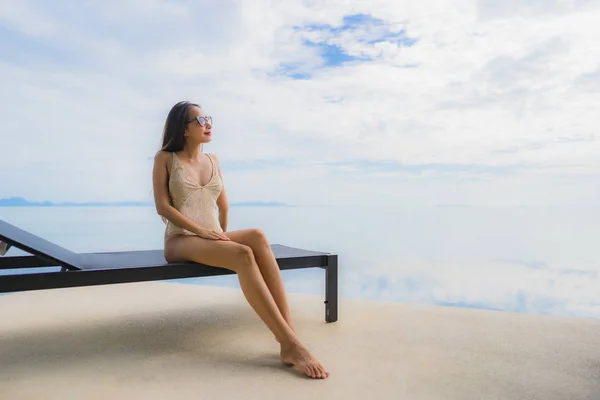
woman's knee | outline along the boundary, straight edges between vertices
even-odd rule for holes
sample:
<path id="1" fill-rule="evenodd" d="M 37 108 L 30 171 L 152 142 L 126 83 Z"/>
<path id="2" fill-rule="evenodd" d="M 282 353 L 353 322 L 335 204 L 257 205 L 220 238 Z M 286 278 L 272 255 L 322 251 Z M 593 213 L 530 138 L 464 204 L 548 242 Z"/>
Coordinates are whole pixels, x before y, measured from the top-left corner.
<path id="1" fill-rule="evenodd" d="M 249 268 L 253 268 L 256 264 L 253 251 L 252 251 L 251 247 L 242 244 L 238 244 L 240 245 L 235 246 L 234 255 L 233 259 L 235 266 L 232 267 L 236 270 L 238 268 L 243 268 L 247 269 Z"/>
<path id="2" fill-rule="evenodd" d="M 268 240 L 265 233 L 261 229 L 257 228 L 253 228 L 250 233 L 252 237 L 252 241 L 257 245 L 261 246 L 268 246 L 269 244 Z"/>

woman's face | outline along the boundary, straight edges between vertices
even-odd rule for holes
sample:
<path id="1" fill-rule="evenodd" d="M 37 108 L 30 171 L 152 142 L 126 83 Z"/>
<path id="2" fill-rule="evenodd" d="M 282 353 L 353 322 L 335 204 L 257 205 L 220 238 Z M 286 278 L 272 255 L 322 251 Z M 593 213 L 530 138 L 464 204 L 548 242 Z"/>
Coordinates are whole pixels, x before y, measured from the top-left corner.
<path id="1" fill-rule="evenodd" d="M 212 138 L 212 118 L 206 115 L 201 108 L 195 106 L 190 109 L 188 121 L 185 134 L 186 139 L 190 139 L 197 143 L 203 143 L 210 142 Z"/>

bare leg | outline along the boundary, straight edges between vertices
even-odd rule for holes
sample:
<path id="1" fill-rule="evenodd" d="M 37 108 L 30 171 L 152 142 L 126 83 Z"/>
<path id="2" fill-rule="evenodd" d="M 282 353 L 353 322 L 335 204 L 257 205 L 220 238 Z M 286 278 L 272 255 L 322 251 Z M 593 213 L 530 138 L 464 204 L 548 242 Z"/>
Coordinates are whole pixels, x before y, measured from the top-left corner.
<path id="1" fill-rule="evenodd" d="M 330 375 L 317 360 L 300 341 L 297 335 L 284 319 L 268 288 L 256 262 L 253 251 L 250 247 L 233 241 L 209 240 L 194 236 L 176 236 L 169 239 L 165 246 L 165 257 L 168 262 L 174 262 L 191 261 L 229 269 L 236 272 L 244 295 L 251 306 L 275 336 L 281 344 L 281 353 L 282 361 L 294 365 L 297 370 L 313 378 L 326 378 Z"/>
<path id="2" fill-rule="evenodd" d="M 292 317 L 279 267 L 265 235 L 260 229 L 246 229 L 223 233 L 233 241 L 250 247 L 252 250 L 259 268 L 267 286 L 277 306 L 283 317 L 290 327 L 294 330 Z"/>

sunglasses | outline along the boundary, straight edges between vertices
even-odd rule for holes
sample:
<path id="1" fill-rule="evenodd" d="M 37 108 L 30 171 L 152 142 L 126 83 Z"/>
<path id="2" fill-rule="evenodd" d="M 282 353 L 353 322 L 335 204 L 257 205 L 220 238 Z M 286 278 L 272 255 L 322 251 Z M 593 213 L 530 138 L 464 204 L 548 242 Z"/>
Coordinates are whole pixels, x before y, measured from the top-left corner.
<path id="1" fill-rule="evenodd" d="M 185 122 L 187 123 L 194 122 L 192 121 L 197 121 L 201 127 L 207 126 L 206 125 L 207 123 L 211 125 L 212 127 L 212 117 L 208 116 L 204 117 L 202 116 L 198 116 L 196 117 L 191 119 Z"/>

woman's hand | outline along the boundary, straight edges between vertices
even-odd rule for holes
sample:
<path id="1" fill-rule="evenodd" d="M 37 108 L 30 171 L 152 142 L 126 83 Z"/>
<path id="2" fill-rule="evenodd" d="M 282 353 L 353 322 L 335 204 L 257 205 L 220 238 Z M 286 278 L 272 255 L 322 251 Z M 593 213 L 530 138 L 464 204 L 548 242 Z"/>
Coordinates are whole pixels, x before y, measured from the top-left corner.
<path id="1" fill-rule="evenodd" d="M 203 229 L 199 229 L 196 233 L 199 237 L 207 239 L 216 240 L 222 240 L 229 241 L 230 239 L 226 236 L 223 234 L 213 230 Z"/>

